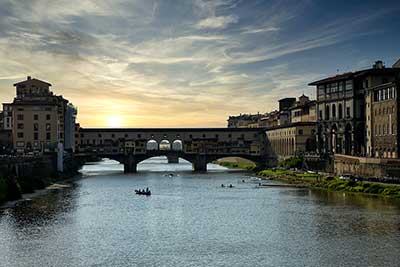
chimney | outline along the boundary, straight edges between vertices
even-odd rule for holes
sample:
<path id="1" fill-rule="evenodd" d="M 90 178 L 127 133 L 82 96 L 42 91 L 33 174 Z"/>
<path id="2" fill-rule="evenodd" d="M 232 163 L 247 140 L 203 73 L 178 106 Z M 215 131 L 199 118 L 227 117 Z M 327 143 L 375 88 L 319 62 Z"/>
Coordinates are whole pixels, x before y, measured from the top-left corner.
<path id="1" fill-rule="evenodd" d="M 31 80 L 31 76 L 27 76 L 27 80 Z"/>
<path id="2" fill-rule="evenodd" d="M 380 60 L 379 60 L 375 62 L 373 66 L 373 69 L 383 69 L 384 67 L 384 65 L 382 61 Z"/>

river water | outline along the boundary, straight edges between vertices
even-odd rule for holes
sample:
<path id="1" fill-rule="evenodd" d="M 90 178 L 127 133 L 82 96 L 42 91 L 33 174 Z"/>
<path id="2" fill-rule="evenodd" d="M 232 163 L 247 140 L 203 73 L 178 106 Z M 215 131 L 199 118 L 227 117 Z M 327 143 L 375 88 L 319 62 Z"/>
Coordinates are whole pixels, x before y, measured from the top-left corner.
<path id="1" fill-rule="evenodd" d="M 330 193 L 316 190 L 285 188 L 257 188 L 259 181 L 248 173 L 229 170 L 219 166 L 210 164 L 208 174 L 194 174 L 189 163 L 167 164 L 165 158 L 154 158 L 141 163 L 137 174 L 123 174 L 121 164 L 108 160 L 82 167 L 83 178 L 73 183 L 71 187 L 56 190 L 19 202 L 14 207 L 0 208 L 0 266 L 232 266 L 400 266 L 400 203 L 393 200 L 340 193 Z M 150 197 L 134 195 L 134 189 L 150 187 L 153 193 Z M 235 188 L 222 188 L 220 184 L 233 184 Z M 165 175 L 171 172 L 175 173 L 172 178 Z"/>

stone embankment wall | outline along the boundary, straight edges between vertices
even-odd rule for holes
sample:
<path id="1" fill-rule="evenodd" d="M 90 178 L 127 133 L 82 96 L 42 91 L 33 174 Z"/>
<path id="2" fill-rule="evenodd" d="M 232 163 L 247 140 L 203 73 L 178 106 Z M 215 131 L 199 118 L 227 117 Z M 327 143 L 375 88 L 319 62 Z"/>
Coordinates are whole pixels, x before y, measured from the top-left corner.
<path id="1" fill-rule="evenodd" d="M 344 174 L 350 174 L 362 176 L 377 177 L 391 176 L 392 177 L 400 177 L 400 159 L 378 158 L 373 158 L 357 157 L 345 155 L 340 155 L 336 154 L 334 158 L 334 170 L 335 174 L 339 175 Z"/>
<path id="2" fill-rule="evenodd" d="M 38 189 L 42 189 L 54 182 L 76 175 L 81 163 L 73 158 L 68 158 L 64 160 L 64 173 L 58 173 L 57 170 L 56 155 L 46 155 L 39 157 L 22 157 L 18 158 L 14 157 L 8 157 L 0 158 L 0 203 L 10 200 L 15 200 L 20 198 L 23 193 L 31 193 Z"/>

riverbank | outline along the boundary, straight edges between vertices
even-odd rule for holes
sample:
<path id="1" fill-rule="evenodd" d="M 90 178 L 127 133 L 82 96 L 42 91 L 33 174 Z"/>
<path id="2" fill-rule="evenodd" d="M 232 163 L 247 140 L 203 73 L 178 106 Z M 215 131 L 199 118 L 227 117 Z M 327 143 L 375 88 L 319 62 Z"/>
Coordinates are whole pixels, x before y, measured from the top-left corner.
<path id="1" fill-rule="evenodd" d="M 341 180 L 337 177 L 333 177 L 314 173 L 302 173 L 289 170 L 276 170 L 268 169 L 256 173 L 256 175 L 262 179 L 279 181 L 298 186 L 305 186 L 311 188 L 316 188 L 331 191 L 346 192 L 370 194 L 400 199 L 400 185 L 386 184 L 370 182 L 347 180 Z"/>

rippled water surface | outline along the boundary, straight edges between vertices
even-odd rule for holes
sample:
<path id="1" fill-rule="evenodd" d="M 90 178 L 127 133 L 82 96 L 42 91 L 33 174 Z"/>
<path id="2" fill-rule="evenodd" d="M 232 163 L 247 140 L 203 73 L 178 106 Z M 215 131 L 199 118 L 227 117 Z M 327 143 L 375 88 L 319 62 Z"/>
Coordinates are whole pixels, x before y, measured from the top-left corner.
<path id="1" fill-rule="evenodd" d="M 83 166 L 84 178 L 74 183 L 71 187 L 52 191 L 25 201 L 18 202 L 15 207 L 0 209 L 0 266 L 400 266 L 400 204 L 392 200 L 337 193 L 285 188 L 257 188 L 259 181 L 244 172 L 232 171 L 216 165 L 209 165 L 210 172 L 203 174 L 191 173 L 189 163 L 167 164 L 165 159 L 155 157 L 139 165 L 139 173 L 126 175 L 122 173 L 122 166 L 112 161 L 105 160 L 100 163 Z M 134 189 L 147 187 L 153 191 L 150 197 L 134 195 Z M 221 188 L 221 184 L 233 184 L 235 188 Z M 175 173 L 173 177 L 167 176 L 171 172 Z"/>

